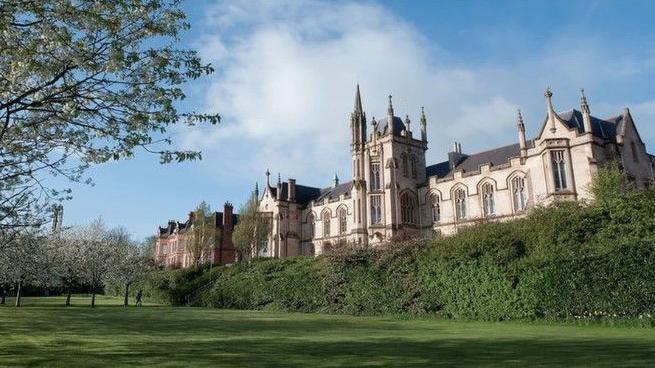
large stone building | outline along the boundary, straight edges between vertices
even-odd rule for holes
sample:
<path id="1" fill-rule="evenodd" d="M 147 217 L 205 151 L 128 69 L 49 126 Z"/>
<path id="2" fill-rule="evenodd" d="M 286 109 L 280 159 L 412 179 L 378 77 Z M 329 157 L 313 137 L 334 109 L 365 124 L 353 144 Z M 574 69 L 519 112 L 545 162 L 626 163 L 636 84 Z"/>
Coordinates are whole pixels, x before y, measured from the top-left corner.
<path id="1" fill-rule="evenodd" d="M 187 243 L 192 235 L 191 229 L 193 225 L 194 213 L 190 212 L 185 222 L 179 222 L 175 220 L 170 220 L 166 226 L 159 227 L 156 235 L 155 252 L 155 261 L 157 265 L 165 267 L 176 267 L 185 268 L 193 265 L 193 257 L 187 246 Z M 211 262 L 215 264 L 227 264 L 234 263 L 237 257 L 237 252 L 232 243 L 232 235 L 233 229 L 238 220 L 238 215 L 233 213 L 233 206 L 229 203 L 225 203 L 223 212 L 214 212 L 211 217 L 215 223 L 216 230 L 214 244 L 211 251 L 203 253 L 200 257 L 202 262 Z"/>
<path id="2" fill-rule="evenodd" d="M 426 165 L 425 153 L 428 148 L 426 115 L 421 108 L 418 133 L 412 132 L 410 119 L 395 116 L 390 95 L 386 118 L 367 120 L 357 86 L 354 109 L 350 119 L 352 180 L 341 183 L 335 175 L 334 185 L 324 189 L 300 185 L 293 179 L 271 185 L 269 171 L 259 206 L 272 219 L 272 230 L 265 254 L 274 257 L 287 257 L 302 254 L 318 254 L 345 242 L 366 245 L 373 245 L 396 237 L 415 236 L 427 237 L 457 232 L 458 227 L 484 220 L 500 220 L 520 216 L 533 206 L 561 200 L 591 200 L 588 187 L 599 166 L 610 161 L 617 162 L 639 186 L 652 185 L 654 176 L 653 169 L 655 157 L 647 153 L 628 108 L 616 116 L 603 119 L 592 116 L 583 91 L 579 108 L 557 113 L 553 107 L 550 88 L 545 93 L 547 114 L 536 137 L 528 140 L 520 110 L 517 121 L 517 143 L 473 154 L 464 153 L 457 142 L 445 161 Z"/>

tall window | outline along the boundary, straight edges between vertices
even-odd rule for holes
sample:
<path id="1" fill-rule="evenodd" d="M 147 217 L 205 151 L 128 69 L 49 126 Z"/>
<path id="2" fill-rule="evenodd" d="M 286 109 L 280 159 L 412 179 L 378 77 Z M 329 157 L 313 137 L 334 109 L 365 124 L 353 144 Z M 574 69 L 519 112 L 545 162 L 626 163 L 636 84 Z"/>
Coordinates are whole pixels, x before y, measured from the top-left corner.
<path id="1" fill-rule="evenodd" d="M 511 183 L 512 193 L 514 201 L 514 207 L 516 212 L 525 210 L 527 203 L 527 198 L 525 186 L 525 178 L 517 176 L 512 179 Z"/>
<path id="2" fill-rule="evenodd" d="M 330 236 L 330 213 L 327 211 L 323 213 L 323 237 L 326 237 Z"/>
<path id="3" fill-rule="evenodd" d="M 456 213 L 456 217 L 458 220 L 466 218 L 467 214 L 466 201 L 466 193 L 464 189 L 460 188 L 454 192 L 454 196 Z"/>
<path id="4" fill-rule="evenodd" d="M 557 150 L 555 151 L 551 151 L 551 157 L 554 185 L 556 191 L 562 190 L 567 188 L 566 167 L 563 150 Z"/>
<path id="5" fill-rule="evenodd" d="M 309 237 L 312 238 L 315 236 L 315 227 L 316 229 L 315 222 L 315 218 L 314 214 L 310 214 L 308 217 L 309 229 Z"/>
<path id="6" fill-rule="evenodd" d="M 406 192 L 401 197 L 401 219 L 402 223 L 411 224 L 416 224 L 415 213 L 415 202 L 414 198 L 410 193 Z"/>
<path id="7" fill-rule="evenodd" d="M 371 210 L 370 208 L 371 216 L 371 224 L 380 224 L 382 219 L 381 218 L 381 196 L 379 195 L 375 195 L 370 197 L 371 201 Z"/>
<path id="8" fill-rule="evenodd" d="M 339 220 L 339 233 L 342 235 L 346 233 L 347 231 L 347 212 L 344 208 L 340 209 L 338 214 Z"/>
<path id="9" fill-rule="evenodd" d="M 417 177 L 417 159 L 415 156 L 411 156 L 410 158 L 411 174 L 412 178 L 416 179 Z"/>
<path id="10" fill-rule="evenodd" d="M 370 183 L 370 190 L 372 191 L 381 189 L 380 188 L 380 164 L 378 163 L 373 163 L 371 164 Z"/>
<path id="11" fill-rule="evenodd" d="M 431 209 L 431 213 L 432 223 L 436 223 L 440 221 L 440 206 L 439 199 L 438 195 L 434 194 L 435 195 L 431 195 L 430 200 Z"/>
<path id="12" fill-rule="evenodd" d="M 403 175 L 406 177 L 410 176 L 409 175 L 409 171 L 408 160 L 407 155 L 403 153 L 401 156 L 403 169 Z"/>
<path id="13" fill-rule="evenodd" d="M 485 216 L 491 216 L 495 214 L 494 191 L 492 183 L 486 183 L 481 187 L 482 191 L 483 211 Z"/>
<path id="14" fill-rule="evenodd" d="M 630 143 L 633 159 L 634 162 L 639 162 L 639 158 L 638 156 L 637 149 L 636 145 L 634 141 L 630 141 L 632 142 Z"/>

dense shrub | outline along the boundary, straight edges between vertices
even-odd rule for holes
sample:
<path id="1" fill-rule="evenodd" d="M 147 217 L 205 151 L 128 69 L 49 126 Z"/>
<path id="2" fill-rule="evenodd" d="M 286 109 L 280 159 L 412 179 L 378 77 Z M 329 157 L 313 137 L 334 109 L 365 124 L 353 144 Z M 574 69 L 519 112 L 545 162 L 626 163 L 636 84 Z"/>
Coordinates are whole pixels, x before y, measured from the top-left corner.
<path id="1" fill-rule="evenodd" d="M 492 222 L 461 228 L 457 235 L 436 240 L 406 241 L 375 248 L 345 248 L 317 258 L 300 257 L 286 260 L 264 259 L 228 267 L 215 268 L 211 273 L 204 269 L 168 271 L 151 275 L 144 283 L 148 296 L 170 303 L 244 309 L 267 309 L 287 311 L 340 313 L 363 315 L 382 314 L 439 314 L 446 317 L 491 320 L 522 319 L 600 318 L 609 317 L 631 318 L 655 314 L 655 198 L 653 190 L 635 190 L 614 170 L 602 170 L 591 189 L 597 201 L 591 204 L 566 202 L 543 208 L 535 208 L 524 218 L 504 223 Z"/>

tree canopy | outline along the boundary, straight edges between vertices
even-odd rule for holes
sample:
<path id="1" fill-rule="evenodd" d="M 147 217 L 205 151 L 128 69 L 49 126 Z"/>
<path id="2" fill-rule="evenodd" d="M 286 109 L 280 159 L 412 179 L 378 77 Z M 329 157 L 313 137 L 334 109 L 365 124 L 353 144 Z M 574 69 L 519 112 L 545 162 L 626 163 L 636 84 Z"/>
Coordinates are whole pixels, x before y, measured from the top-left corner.
<path id="1" fill-rule="evenodd" d="M 71 190 L 51 183 L 47 178 L 54 175 L 75 181 L 86 181 L 82 174 L 89 165 L 132 157 L 138 148 L 159 155 L 161 163 L 201 158 L 199 152 L 168 149 L 172 142 L 166 132 L 176 123 L 191 125 L 201 122 L 217 123 L 220 119 L 218 115 L 179 111 L 176 102 L 185 99 L 182 84 L 213 72 L 211 65 L 203 64 L 195 51 L 177 47 L 181 32 L 189 28 L 178 0 L 117 0 L 113 1 L 27 0 L 0 0 L 0 7 L 0 164 L 0 231 L 43 223 L 51 201 L 68 198 Z"/>

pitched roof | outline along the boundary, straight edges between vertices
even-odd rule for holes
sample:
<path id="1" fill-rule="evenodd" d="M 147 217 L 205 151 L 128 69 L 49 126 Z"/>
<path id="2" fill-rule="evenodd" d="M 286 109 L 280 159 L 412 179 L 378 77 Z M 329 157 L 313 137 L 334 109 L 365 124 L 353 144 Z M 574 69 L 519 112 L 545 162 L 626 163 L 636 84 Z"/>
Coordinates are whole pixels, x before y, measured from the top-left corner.
<path id="1" fill-rule="evenodd" d="M 340 184 L 335 187 L 330 187 L 321 189 L 321 195 L 315 200 L 322 200 L 326 198 L 339 198 L 343 194 L 349 193 L 352 188 L 352 181 L 348 181 Z"/>
<path id="2" fill-rule="evenodd" d="M 397 136 L 401 136 L 401 132 L 406 129 L 405 125 L 400 117 L 394 116 L 392 121 L 394 129 L 394 135 Z M 379 130 L 382 134 L 386 134 L 389 133 L 389 126 L 387 117 L 385 116 L 386 117 L 377 121 L 380 125 Z"/>
<path id="3" fill-rule="evenodd" d="M 608 118 L 602 119 L 591 116 L 592 134 L 597 137 L 608 140 L 612 142 L 616 142 L 616 137 L 624 118 L 623 114 Z M 581 133 L 585 132 L 582 112 L 575 109 L 571 109 L 562 113 L 557 114 L 566 124 L 571 129 L 576 128 L 580 134 Z"/>

